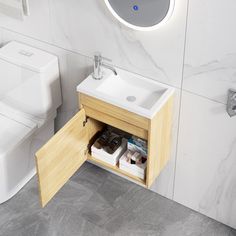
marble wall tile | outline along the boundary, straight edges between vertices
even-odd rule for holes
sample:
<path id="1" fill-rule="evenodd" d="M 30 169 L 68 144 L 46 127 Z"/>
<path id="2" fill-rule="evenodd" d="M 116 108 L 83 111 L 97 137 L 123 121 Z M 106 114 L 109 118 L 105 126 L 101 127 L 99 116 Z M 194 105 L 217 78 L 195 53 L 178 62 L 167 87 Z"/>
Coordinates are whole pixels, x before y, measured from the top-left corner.
<path id="1" fill-rule="evenodd" d="M 92 56 L 95 51 L 101 51 L 103 55 L 112 59 L 114 64 L 127 70 L 141 74 L 174 86 L 180 87 L 182 70 L 184 43 L 187 0 L 176 0 L 176 5 L 173 16 L 165 26 L 153 32 L 137 32 L 129 29 L 123 26 L 114 19 L 108 11 L 103 1 L 87 0 L 49 0 L 51 14 L 53 43 L 62 47 L 76 51 L 86 55 Z"/>
<path id="2" fill-rule="evenodd" d="M 180 203 L 206 215 L 226 224 L 236 228 L 236 153 L 236 119 L 229 117 L 225 110 L 227 108 L 223 104 L 211 101 L 186 92 L 183 95 L 180 124 L 180 131 L 178 147 L 177 165 L 175 183 L 174 200 Z"/>
<path id="3" fill-rule="evenodd" d="M 0 26 L 22 34 L 28 35 L 28 36 L 49 42 L 51 42 L 51 28 L 50 13 L 49 9 L 48 0 L 31 0 L 29 1 L 30 11 L 30 16 L 26 17 L 24 21 L 19 20 L 0 14 Z"/>
<path id="4" fill-rule="evenodd" d="M 184 44 L 187 0 L 176 0 L 176 7 L 173 16 L 165 26 L 153 32 L 146 33 L 136 32 L 120 25 L 111 15 L 106 8 L 103 1 L 96 1 L 90 0 L 86 1 L 64 0 L 49 0 L 49 6 L 46 0 L 40 1 L 32 0 L 30 4 L 32 14 L 23 22 L 0 15 L 0 25 L 5 28 L 61 47 L 81 53 L 88 56 L 92 56 L 95 51 L 101 51 L 103 54 L 112 59 L 115 65 L 123 68 L 149 77 L 156 80 L 178 87 L 180 87 L 181 83 L 182 67 Z"/>
<path id="5" fill-rule="evenodd" d="M 122 68 L 177 87 L 181 86 L 185 31 L 187 4 L 187 0 L 176 0 L 176 6 L 172 17 L 164 27 L 152 32 L 138 32 L 128 29 L 117 22 L 107 9 L 103 1 L 89 0 L 85 1 L 81 0 L 44 0 L 40 1 L 34 0 L 30 0 L 31 16 L 22 21 L 12 19 L 3 15 L 0 18 L 0 26 L 11 30 L 55 45 L 60 47 L 78 52 L 91 57 L 95 51 L 100 51 L 106 56 L 113 59 L 113 64 Z"/>
<path id="6" fill-rule="evenodd" d="M 2 29 L 0 27 L 0 47 L 2 44 L 2 40 L 3 42 L 2 37 Z"/>
<path id="7" fill-rule="evenodd" d="M 194 93 L 211 99 L 219 102 L 226 103 L 226 96 L 229 88 L 236 88 L 236 29 L 235 25 L 236 17 L 235 11 L 236 7 L 234 0 L 227 0 L 223 2 L 220 0 L 212 0 L 206 1 L 202 0 L 198 1 L 190 0 L 189 8 L 187 34 L 186 52 L 184 74 L 184 79 L 183 88 Z"/>

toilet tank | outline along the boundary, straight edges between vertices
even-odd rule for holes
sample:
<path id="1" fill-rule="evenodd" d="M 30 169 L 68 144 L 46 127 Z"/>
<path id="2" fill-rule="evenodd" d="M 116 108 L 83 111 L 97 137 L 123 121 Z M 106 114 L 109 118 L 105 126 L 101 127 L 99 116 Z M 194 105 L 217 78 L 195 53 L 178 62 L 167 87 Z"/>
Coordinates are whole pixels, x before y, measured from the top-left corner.
<path id="1" fill-rule="evenodd" d="M 18 42 L 13 41 L 0 48 L 0 108 L 6 106 L 30 117 L 38 119 L 46 119 L 52 115 L 61 104 L 61 93 L 59 72 L 58 59 L 57 57 L 41 50 L 28 46 Z"/>

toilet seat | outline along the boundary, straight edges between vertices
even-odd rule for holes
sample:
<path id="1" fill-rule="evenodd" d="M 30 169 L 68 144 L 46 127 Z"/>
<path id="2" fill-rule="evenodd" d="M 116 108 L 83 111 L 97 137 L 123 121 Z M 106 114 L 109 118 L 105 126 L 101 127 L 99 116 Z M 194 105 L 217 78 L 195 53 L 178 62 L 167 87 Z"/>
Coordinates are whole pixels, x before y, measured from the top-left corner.
<path id="1" fill-rule="evenodd" d="M 2 115 L 16 121 L 25 125 L 30 128 L 33 128 L 36 124 L 37 126 L 37 122 L 34 122 L 34 120 L 29 118 L 32 118 L 28 115 L 15 109 L 1 101 L 0 102 L 0 115 Z"/>
<path id="2" fill-rule="evenodd" d="M 5 156 L 8 152 L 12 150 L 26 139 L 31 135 L 34 133 L 37 128 L 37 125 L 31 121 L 28 120 L 22 117 L 18 117 L 18 121 L 15 117 L 10 117 L 10 115 L 6 113 L 7 114 L 0 113 L 0 159 L 2 157 L 1 156 Z"/>

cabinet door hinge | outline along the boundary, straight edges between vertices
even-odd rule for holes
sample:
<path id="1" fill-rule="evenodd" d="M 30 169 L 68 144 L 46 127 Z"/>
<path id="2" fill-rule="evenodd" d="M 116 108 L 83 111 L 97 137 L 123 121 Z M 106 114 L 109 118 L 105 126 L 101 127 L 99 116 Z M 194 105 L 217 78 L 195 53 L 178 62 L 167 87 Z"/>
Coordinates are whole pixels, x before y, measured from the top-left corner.
<path id="1" fill-rule="evenodd" d="M 88 120 L 87 116 L 83 122 L 83 127 L 85 127 L 86 123 L 87 125 Z"/>
<path id="2" fill-rule="evenodd" d="M 86 156 L 88 153 L 88 148 L 84 150 L 84 155 Z"/>

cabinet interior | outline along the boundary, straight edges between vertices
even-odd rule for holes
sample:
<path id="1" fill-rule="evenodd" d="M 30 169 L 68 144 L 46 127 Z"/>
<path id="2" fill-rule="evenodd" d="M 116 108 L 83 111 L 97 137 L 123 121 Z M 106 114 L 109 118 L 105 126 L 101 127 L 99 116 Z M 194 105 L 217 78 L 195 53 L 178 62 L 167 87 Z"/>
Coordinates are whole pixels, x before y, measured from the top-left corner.
<path id="1" fill-rule="evenodd" d="M 91 121 L 91 123 L 96 124 L 97 130 L 97 132 L 92 136 L 91 137 L 89 141 L 88 148 L 87 159 L 88 161 L 101 167 L 111 171 L 117 173 L 117 174 L 130 179 L 140 184 L 141 185 L 146 186 L 146 172 L 144 179 L 139 178 L 127 172 L 120 169 L 119 166 L 119 161 L 116 166 L 110 165 L 109 163 L 105 162 L 102 161 L 95 158 L 91 155 L 91 147 L 98 137 L 102 130 L 104 130 L 107 126 L 111 127 L 115 130 L 120 131 L 126 133 L 127 136 L 131 136 L 134 134 L 126 132 L 125 130 L 119 129 L 113 126 L 109 125 L 90 117 L 86 117 L 88 118 L 86 119 Z M 146 140 L 147 142 L 147 139 L 143 139 Z"/>

